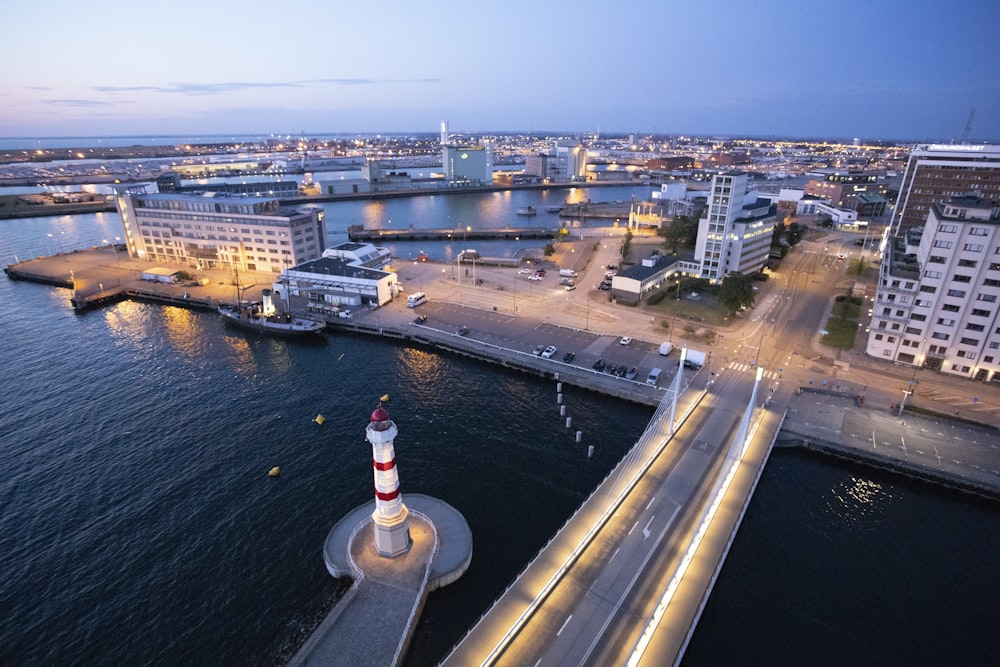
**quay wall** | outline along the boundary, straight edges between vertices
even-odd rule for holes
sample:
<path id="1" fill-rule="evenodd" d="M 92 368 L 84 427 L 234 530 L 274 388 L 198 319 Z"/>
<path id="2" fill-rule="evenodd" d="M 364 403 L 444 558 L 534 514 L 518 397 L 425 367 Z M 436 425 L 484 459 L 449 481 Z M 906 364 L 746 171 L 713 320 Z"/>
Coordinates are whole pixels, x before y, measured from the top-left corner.
<path id="1" fill-rule="evenodd" d="M 944 471 L 926 467 L 920 464 L 881 455 L 876 452 L 857 448 L 809 435 L 789 431 L 787 427 L 775 444 L 779 448 L 800 448 L 836 458 L 852 463 L 876 468 L 926 482 L 993 500 L 1000 501 L 1000 488 L 981 483 L 974 480 Z"/>

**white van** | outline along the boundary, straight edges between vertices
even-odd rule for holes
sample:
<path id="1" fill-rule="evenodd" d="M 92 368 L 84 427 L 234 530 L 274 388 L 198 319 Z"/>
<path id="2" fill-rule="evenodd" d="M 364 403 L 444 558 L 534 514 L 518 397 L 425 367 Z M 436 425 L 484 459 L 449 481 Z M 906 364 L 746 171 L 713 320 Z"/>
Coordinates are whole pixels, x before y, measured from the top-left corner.
<path id="1" fill-rule="evenodd" d="M 672 352 L 673 348 L 672 343 L 668 342 L 663 342 L 659 348 L 659 354 L 663 356 L 667 356 Z"/>
<path id="2" fill-rule="evenodd" d="M 418 306 L 427 301 L 425 293 L 421 292 L 417 292 L 407 297 L 407 306 L 410 308 L 414 308 Z"/>
<path id="3" fill-rule="evenodd" d="M 646 383 L 652 385 L 656 385 L 662 372 L 662 368 L 652 368 L 646 380 Z"/>

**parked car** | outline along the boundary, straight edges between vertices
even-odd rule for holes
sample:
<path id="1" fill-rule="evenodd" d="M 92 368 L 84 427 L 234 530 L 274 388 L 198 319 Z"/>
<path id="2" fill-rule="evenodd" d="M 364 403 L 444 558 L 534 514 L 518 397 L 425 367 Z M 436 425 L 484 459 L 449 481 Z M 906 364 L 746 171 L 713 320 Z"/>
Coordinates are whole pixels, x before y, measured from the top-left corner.
<path id="1" fill-rule="evenodd" d="M 413 322 L 415 324 L 424 324 L 427 320 L 428 319 L 426 315 L 421 315 L 414 319 Z"/>
<path id="2" fill-rule="evenodd" d="M 616 370 L 615 375 L 620 378 L 626 377 L 628 370 L 625 365 L 620 365 Z"/>
<path id="3" fill-rule="evenodd" d="M 458 336 L 466 336 L 469 332 L 469 328 L 465 326 L 461 326 L 457 331 Z"/>
<path id="4" fill-rule="evenodd" d="M 562 360 L 564 362 L 568 363 L 572 362 L 575 357 L 575 353 L 571 351 L 563 355 Z"/>
<path id="5" fill-rule="evenodd" d="M 529 275 L 533 273 L 532 269 L 527 268 L 523 268 L 518 271 L 518 274 L 525 275 Z"/>
<path id="6" fill-rule="evenodd" d="M 602 281 L 598 286 L 598 289 L 602 291 L 609 291 L 611 287 L 610 283 L 606 281 Z"/>
<path id="7" fill-rule="evenodd" d="M 616 365 L 612 363 L 610 363 L 605 366 L 604 370 L 607 374 L 614 375 L 617 369 Z"/>
<path id="8" fill-rule="evenodd" d="M 576 289 L 576 286 L 574 285 L 568 285 L 564 288 L 566 292 L 567 291 L 572 291 Z"/>
<path id="9" fill-rule="evenodd" d="M 637 367 L 630 367 L 626 373 L 625 377 L 629 380 L 633 380 L 637 375 Z"/>
<path id="10" fill-rule="evenodd" d="M 593 369 L 599 372 L 604 369 L 605 365 L 603 358 L 598 358 L 592 366 Z"/>
<path id="11" fill-rule="evenodd" d="M 538 345 L 532 350 L 532 354 L 536 356 L 540 356 L 545 349 L 547 347 L 543 345 Z"/>
<path id="12" fill-rule="evenodd" d="M 536 273 L 528 276 L 528 280 L 537 281 L 543 280 L 542 279 L 542 277 Z"/>
<path id="13" fill-rule="evenodd" d="M 554 356 L 557 351 L 557 347 L 551 345 L 546 347 L 542 353 L 541 352 L 541 357 L 546 358 L 550 358 Z"/>
<path id="14" fill-rule="evenodd" d="M 626 346 L 631 344 L 630 343 L 632 342 L 632 338 L 627 336 L 623 336 L 619 341 L 620 345 Z"/>

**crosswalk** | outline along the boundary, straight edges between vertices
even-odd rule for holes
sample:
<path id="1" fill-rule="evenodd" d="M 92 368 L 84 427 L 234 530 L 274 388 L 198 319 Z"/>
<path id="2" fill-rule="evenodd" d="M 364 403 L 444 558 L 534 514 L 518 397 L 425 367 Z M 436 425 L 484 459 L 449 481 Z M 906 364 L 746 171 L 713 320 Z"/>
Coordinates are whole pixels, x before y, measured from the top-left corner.
<path id="1" fill-rule="evenodd" d="M 756 367 L 748 363 L 742 363 L 730 362 L 726 367 L 737 372 L 756 372 Z M 765 369 L 763 375 L 763 379 L 773 380 L 777 380 L 781 377 L 778 370 L 771 370 Z"/>

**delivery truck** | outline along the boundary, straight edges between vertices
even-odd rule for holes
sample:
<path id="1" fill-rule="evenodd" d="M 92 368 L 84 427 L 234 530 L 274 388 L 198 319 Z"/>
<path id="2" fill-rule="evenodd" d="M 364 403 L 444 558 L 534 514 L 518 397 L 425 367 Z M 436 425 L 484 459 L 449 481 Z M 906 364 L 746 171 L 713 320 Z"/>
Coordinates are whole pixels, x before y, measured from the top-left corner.
<path id="1" fill-rule="evenodd" d="M 688 349 L 686 355 L 684 363 L 685 368 L 692 369 L 700 369 L 705 365 L 706 359 L 705 353 L 697 350 Z"/>

